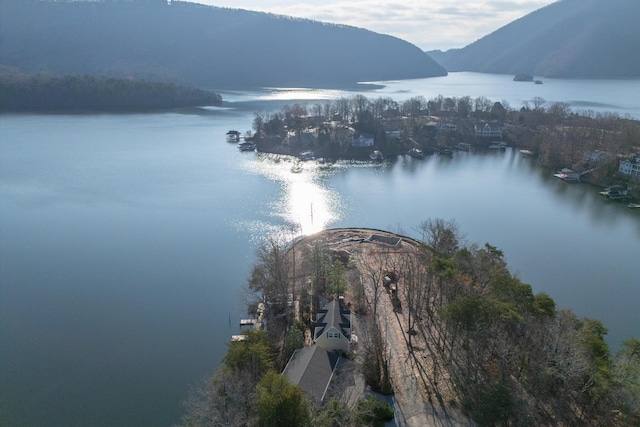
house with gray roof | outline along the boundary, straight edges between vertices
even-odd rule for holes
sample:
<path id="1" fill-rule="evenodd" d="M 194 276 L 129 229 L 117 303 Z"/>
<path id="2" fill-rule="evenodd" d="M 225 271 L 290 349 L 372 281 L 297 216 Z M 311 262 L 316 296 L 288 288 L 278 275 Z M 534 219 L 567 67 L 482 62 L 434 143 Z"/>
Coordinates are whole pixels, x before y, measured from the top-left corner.
<path id="1" fill-rule="evenodd" d="M 318 312 L 313 338 L 316 345 L 329 351 L 338 351 L 344 353 L 349 351 L 351 339 L 351 316 L 350 311 L 346 309 L 336 300 L 332 300 L 321 309 Z"/>
<path id="2" fill-rule="evenodd" d="M 321 403 L 324 398 L 334 373 L 338 365 L 340 358 L 339 354 L 335 352 L 330 352 L 315 345 L 295 350 L 284 369 L 283 374 L 291 383 L 298 386 L 311 397 Z"/>
<path id="3" fill-rule="evenodd" d="M 295 350 L 282 374 L 293 384 L 298 386 L 310 396 L 320 402 L 324 399 L 325 395 L 342 355 L 349 351 L 351 338 L 351 313 L 336 300 L 332 300 L 318 311 L 313 336 L 314 342 L 313 346 Z"/>

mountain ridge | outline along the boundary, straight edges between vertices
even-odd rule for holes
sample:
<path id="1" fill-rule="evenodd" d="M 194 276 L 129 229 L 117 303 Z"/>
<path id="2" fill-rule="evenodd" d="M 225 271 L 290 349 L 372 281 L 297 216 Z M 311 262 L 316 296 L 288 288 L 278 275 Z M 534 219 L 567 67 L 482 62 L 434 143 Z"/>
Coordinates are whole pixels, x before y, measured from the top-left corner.
<path id="1" fill-rule="evenodd" d="M 637 24 L 640 19 L 640 3 L 632 0 L 561 0 L 535 11 L 506 25 L 463 48 L 445 51 L 432 51 L 426 52 L 449 71 L 466 71 L 509 74 L 526 73 L 539 76 L 563 78 L 629 78 L 640 77 L 640 28 Z"/>
<path id="2" fill-rule="evenodd" d="M 397 38 L 363 29 L 258 12 L 210 6 L 187 2 L 148 0 L 90 2 L 84 1 L 70 1 L 2 0 L 0 13 L 0 65 L 28 73 L 47 72 L 55 74 L 87 74 L 143 78 L 182 84 L 186 83 L 206 89 L 276 86 L 342 86 L 364 81 L 416 78 L 446 75 L 446 71 L 418 47 Z"/>

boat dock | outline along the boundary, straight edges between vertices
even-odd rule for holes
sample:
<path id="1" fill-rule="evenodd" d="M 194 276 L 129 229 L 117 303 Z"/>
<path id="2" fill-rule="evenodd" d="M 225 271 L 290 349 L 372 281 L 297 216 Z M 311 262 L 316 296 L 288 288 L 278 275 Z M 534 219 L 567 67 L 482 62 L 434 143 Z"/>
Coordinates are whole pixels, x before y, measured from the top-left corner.
<path id="1" fill-rule="evenodd" d="M 257 309 L 255 315 L 258 317 L 246 318 L 241 318 L 239 322 L 240 327 L 250 327 L 254 329 L 258 330 L 263 328 L 264 314 L 265 310 L 265 306 L 264 302 L 257 303 Z M 235 334 L 231 336 L 231 341 L 233 342 L 246 340 L 246 335 L 241 332 L 240 334 Z M 231 320 L 230 325 L 231 327 Z"/>

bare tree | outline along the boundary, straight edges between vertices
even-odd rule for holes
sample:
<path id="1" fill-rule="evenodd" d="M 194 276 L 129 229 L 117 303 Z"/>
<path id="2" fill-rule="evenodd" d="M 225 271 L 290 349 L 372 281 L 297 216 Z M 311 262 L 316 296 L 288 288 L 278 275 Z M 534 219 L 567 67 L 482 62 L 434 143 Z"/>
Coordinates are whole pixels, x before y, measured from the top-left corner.
<path id="1" fill-rule="evenodd" d="M 547 102 L 544 98 L 536 96 L 537 97 L 532 98 L 531 101 L 534 110 L 543 112 L 545 111 L 544 104 Z"/>
<path id="2" fill-rule="evenodd" d="M 184 403 L 185 413 L 182 418 L 183 425 L 189 427 L 205 427 L 221 425 L 236 427 L 250 425 L 255 417 L 253 407 L 255 383 L 247 373 L 239 370 L 221 369 L 214 376 L 207 380 L 200 386 L 190 392 L 188 397 Z"/>
<path id="3" fill-rule="evenodd" d="M 486 113 L 490 112 L 491 109 L 493 104 L 490 99 L 487 98 L 483 96 L 481 96 L 474 99 L 474 109 L 476 113 Z"/>
<path id="4" fill-rule="evenodd" d="M 342 120 L 349 120 L 351 111 L 351 103 L 349 99 L 344 97 L 342 97 L 335 100 L 335 106 L 337 114 L 339 114 Z"/>
<path id="5" fill-rule="evenodd" d="M 404 115 L 412 117 L 418 117 L 423 113 L 421 112 L 427 108 L 427 103 L 424 97 L 420 96 L 416 96 L 409 99 L 405 101 L 401 104 L 401 111 Z"/>
<path id="6" fill-rule="evenodd" d="M 406 316 L 407 322 L 407 330 L 409 345 L 411 349 L 413 345 L 412 338 L 416 333 L 414 324 L 419 320 L 425 304 L 428 304 L 427 295 L 428 282 L 427 269 L 428 262 L 426 252 L 420 253 L 404 252 L 398 258 L 397 270 L 400 281 L 398 285 L 399 290 L 402 294 L 406 303 L 406 310 L 403 310 Z"/>
<path id="7" fill-rule="evenodd" d="M 362 279 L 366 287 L 370 288 L 370 293 L 372 298 L 368 303 L 372 307 L 374 319 L 376 317 L 379 299 L 384 291 L 383 281 L 389 260 L 389 254 L 385 251 L 378 251 L 380 252 L 375 252 L 369 256 L 362 256 L 358 257 L 359 268 L 362 275 Z"/>
<path id="8" fill-rule="evenodd" d="M 444 98 L 442 95 L 439 95 L 435 97 L 430 99 L 427 103 L 428 108 L 430 114 L 437 114 L 441 112 Z"/>
<path id="9" fill-rule="evenodd" d="M 354 95 L 350 100 L 352 114 L 357 117 L 362 113 L 370 108 L 371 103 L 368 98 L 362 95 Z"/>
<path id="10" fill-rule="evenodd" d="M 421 238 L 423 243 L 439 256 L 450 256 L 458 249 L 460 241 L 462 237 L 457 224 L 454 220 L 447 221 L 437 218 L 435 219 L 429 219 L 422 222 L 418 225 L 418 230 L 421 234 Z"/>
<path id="11" fill-rule="evenodd" d="M 290 292 L 289 275 L 292 265 L 287 254 L 288 243 L 284 242 L 279 242 L 273 237 L 269 237 L 258 247 L 256 256 L 257 262 L 252 269 L 248 284 L 250 290 L 256 292 L 261 292 L 265 297 L 281 300 Z"/>

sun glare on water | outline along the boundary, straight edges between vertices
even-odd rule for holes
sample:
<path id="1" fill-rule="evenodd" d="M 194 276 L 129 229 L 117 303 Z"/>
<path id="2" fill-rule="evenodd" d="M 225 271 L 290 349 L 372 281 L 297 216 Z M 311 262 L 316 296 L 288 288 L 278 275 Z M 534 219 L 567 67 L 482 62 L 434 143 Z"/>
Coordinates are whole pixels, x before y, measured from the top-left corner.
<path id="1" fill-rule="evenodd" d="M 277 219 L 278 223 L 284 222 L 282 229 L 297 236 L 314 234 L 327 228 L 340 218 L 340 202 L 338 193 L 326 187 L 323 178 L 327 174 L 326 170 L 320 167 L 315 161 L 301 162 L 292 157 L 263 154 L 252 160 L 247 165 L 252 171 L 280 184 L 281 190 L 269 206 L 270 215 Z M 263 224 L 263 230 L 272 229 L 266 234 L 273 234 L 273 224 Z"/>
<path id="2" fill-rule="evenodd" d="M 341 96 L 341 92 L 337 90 L 321 89 L 299 88 L 265 88 L 266 92 L 259 97 L 262 100 L 285 100 L 298 101 L 321 100 L 327 100 L 336 99 Z"/>
<path id="3" fill-rule="evenodd" d="M 287 206 L 286 217 L 287 221 L 298 226 L 301 234 L 306 235 L 312 234 L 325 229 L 330 222 L 336 218 L 328 203 L 328 191 L 317 184 L 306 180 L 302 173 L 298 173 L 295 178 L 302 178 L 300 179 L 293 179 L 288 183 L 285 197 Z"/>

